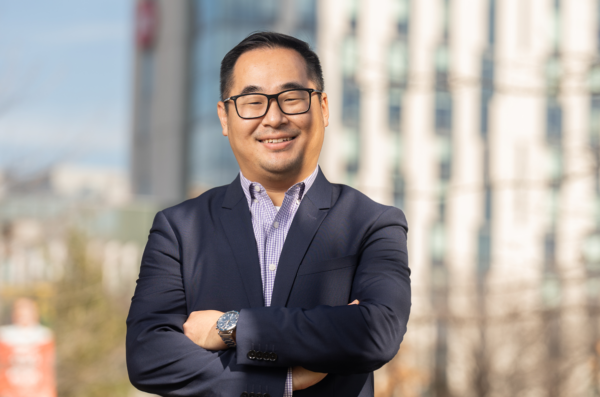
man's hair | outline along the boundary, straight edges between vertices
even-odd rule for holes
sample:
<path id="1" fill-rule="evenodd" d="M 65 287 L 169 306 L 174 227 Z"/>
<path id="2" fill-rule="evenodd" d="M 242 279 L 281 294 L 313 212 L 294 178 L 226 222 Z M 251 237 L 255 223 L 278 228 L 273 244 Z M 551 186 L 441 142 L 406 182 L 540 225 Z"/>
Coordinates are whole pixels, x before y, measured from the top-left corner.
<path id="1" fill-rule="evenodd" d="M 316 89 L 320 91 L 324 90 L 324 83 L 322 70 L 319 59 L 315 52 L 311 50 L 309 44 L 292 36 L 274 32 L 256 32 L 249 35 L 226 54 L 221 63 L 220 76 L 220 90 L 221 100 L 225 99 L 231 88 L 233 76 L 233 69 L 239 57 L 244 53 L 252 50 L 266 48 L 274 49 L 277 48 L 283 48 L 295 50 L 302 56 L 306 63 L 308 78 L 316 84 Z"/>

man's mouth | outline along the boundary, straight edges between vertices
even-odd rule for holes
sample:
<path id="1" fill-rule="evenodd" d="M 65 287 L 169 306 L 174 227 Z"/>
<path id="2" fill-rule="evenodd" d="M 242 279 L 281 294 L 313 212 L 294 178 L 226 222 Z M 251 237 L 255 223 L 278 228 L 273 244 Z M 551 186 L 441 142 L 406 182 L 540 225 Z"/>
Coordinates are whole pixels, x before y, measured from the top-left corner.
<path id="1" fill-rule="evenodd" d="M 258 140 L 262 143 L 281 143 L 293 140 L 296 137 L 288 137 L 286 138 L 272 139 Z"/>

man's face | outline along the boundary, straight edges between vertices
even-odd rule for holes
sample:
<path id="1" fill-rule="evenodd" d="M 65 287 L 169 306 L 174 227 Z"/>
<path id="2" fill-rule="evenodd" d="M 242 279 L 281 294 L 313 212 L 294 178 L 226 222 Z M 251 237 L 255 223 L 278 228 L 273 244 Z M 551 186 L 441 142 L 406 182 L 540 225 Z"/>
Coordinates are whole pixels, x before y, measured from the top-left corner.
<path id="1" fill-rule="evenodd" d="M 257 119 L 243 119 L 238 116 L 233 101 L 219 102 L 218 109 L 224 136 L 227 136 L 235 156 L 244 175 L 252 180 L 274 179 L 284 180 L 307 176 L 316 168 L 324 137 L 324 130 L 328 123 L 328 102 L 326 94 L 311 93 L 311 108 L 307 113 L 295 115 L 284 115 L 274 99 L 271 100 L 267 114 Z M 226 95 L 231 96 L 247 93 L 275 94 L 291 88 L 318 88 L 308 77 L 305 61 L 298 52 L 288 49 L 276 48 L 252 50 L 241 55 L 236 62 L 233 72 L 232 89 Z M 275 144 L 268 141 L 282 138 L 289 140 Z"/>

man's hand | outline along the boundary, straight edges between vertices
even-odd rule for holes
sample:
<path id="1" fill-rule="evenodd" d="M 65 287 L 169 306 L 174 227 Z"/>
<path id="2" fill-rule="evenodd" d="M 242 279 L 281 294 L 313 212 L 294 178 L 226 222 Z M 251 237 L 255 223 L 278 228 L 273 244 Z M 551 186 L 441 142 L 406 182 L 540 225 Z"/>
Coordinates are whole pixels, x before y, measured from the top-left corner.
<path id="1" fill-rule="evenodd" d="M 320 373 L 311 371 L 304 368 L 300 366 L 292 367 L 292 379 L 293 391 L 302 390 L 312 386 L 316 384 L 328 375 L 325 373 Z"/>
<path id="2" fill-rule="evenodd" d="M 325 373 L 320 373 L 311 371 L 304 368 L 300 366 L 292 367 L 292 375 L 293 391 L 302 390 L 312 386 L 324 379 L 328 375 Z M 359 301 L 357 299 L 352 302 L 348 305 L 358 305 Z"/>
<path id="3" fill-rule="evenodd" d="M 228 347 L 219 335 L 216 326 L 216 322 L 223 313 L 223 312 L 211 310 L 207 310 L 205 311 L 196 311 L 191 313 L 187 320 L 183 325 L 184 334 L 199 346 L 205 349 L 214 351 L 227 349 Z"/>

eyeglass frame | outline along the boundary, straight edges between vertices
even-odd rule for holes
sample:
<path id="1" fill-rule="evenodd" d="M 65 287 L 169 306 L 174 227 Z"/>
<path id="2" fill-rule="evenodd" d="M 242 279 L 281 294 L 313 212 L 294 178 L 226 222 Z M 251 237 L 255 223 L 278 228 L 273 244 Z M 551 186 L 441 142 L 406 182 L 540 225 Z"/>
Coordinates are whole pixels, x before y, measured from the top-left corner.
<path id="1" fill-rule="evenodd" d="M 236 110 L 237 115 L 242 119 L 248 120 L 261 118 L 265 116 L 268 112 L 270 107 L 271 101 L 274 98 L 281 112 L 286 115 L 297 115 L 304 114 L 310 111 L 311 106 L 312 102 L 312 93 L 321 94 L 325 92 L 314 89 L 306 88 L 293 88 L 286 90 L 282 91 L 277 94 L 272 94 L 272 95 L 261 93 L 251 93 L 243 94 L 232 96 L 223 100 L 224 103 L 231 100 L 234 102 L 234 106 Z M 290 91 L 305 91 L 309 93 L 309 103 L 308 108 L 306 111 L 298 113 L 287 113 L 283 111 L 279 103 L 278 99 L 279 95 Z M 260 116 L 252 117 L 242 117 L 239 113 L 237 106 L 237 99 L 244 96 L 248 96 L 250 95 L 259 95 L 263 96 L 267 98 L 267 107 L 265 113 Z"/>

